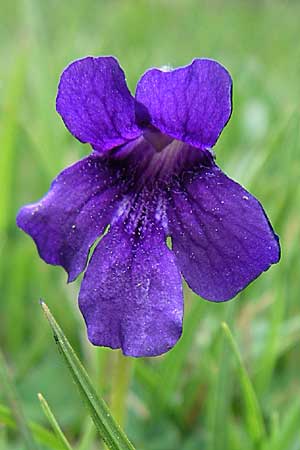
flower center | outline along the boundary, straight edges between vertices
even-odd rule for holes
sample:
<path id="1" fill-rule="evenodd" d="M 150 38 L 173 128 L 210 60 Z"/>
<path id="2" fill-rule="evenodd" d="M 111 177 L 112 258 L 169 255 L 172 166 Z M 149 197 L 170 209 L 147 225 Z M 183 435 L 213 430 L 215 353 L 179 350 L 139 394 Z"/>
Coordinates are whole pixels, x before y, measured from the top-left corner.
<path id="1" fill-rule="evenodd" d="M 174 139 L 170 137 L 153 129 L 148 128 L 143 132 L 143 136 L 146 141 L 147 141 L 159 152 L 161 151 L 170 144 L 173 140 Z"/>
<path id="2" fill-rule="evenodd" d="M 205 165 L 209 164 L 211 160 L 211 152 L 192 147 L 188 144 L 163 134 L 154 129 L 147 128 L 140 137 L 117 149 L 113 155 L 113 159 L 120 161 L 121 165 L 126 169 L 128 178 L 131 178 L 136 193 L 145 187 L 152 189 L 156 185 L 168 185 L 175 178 L 181 175 L 184 171 L 192 169 L 200 164 Z"/>
<path id="3" fill-rule="evenodd" d="M 111 155 L 110 159 L 128 187 L 127 191 L 119 205 L 115 220 L 122 219 L 128 232 L 141 233 L 147 225 L 149 215 L 161 224 L 167 233 L 166 202 L 169 189 L 174 189 L 174 185 L 180 183 L 180 177 L 201 165 L 206 166 L 211 164 L 212 159 L 211 152 L 195 148 L 186 143 L 176 140 L 157 131 L 148 128 L 140 137 L 114 150 Z"/>

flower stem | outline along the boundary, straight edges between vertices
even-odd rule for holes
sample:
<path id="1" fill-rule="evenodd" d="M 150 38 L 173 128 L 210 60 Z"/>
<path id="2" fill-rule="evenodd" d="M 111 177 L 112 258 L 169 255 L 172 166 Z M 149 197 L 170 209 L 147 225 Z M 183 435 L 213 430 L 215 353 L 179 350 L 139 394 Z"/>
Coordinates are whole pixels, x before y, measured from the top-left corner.
<path id="1" fill-rule="evenodd" d="M 112 375 L 111 396 L 110 403 L 112 414 L 122 428 L 126 420 L 126 413 L 127 409 L 126 405 L 127 401 L 127 397 L 133 370 L 132 358 L 123 356 L 122 351 L 118 351 L 115 356 L 114 367 Z"/>

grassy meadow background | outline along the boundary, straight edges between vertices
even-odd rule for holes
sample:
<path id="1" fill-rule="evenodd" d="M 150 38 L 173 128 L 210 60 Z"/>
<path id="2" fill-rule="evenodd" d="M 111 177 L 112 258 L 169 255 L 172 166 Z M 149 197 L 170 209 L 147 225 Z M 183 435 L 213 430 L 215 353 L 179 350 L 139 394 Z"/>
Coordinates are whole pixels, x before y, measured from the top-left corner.
<path id="1" fill-rule="evenodd" d="M 51 429 L 37 399 L 38 391 L 45 396 L 73 448 L 77 450 L 91 450 L 103 448 L 57 349 L 38 302 L 40 296 L 46 301 L 83 362 L 99 391 L 106 399 L 138 450 L 300 450 L 300 241 L 300 5 L 299 1 L 135 0 L 0 0 L 0 343 L 26 420 L 43 427 L 37 430 Z M 186 289 L 184 333 L 178 345 L 163 357 L 132 361 L 130 371 L 116 352 L 91 346 L 86 338 L 83 320 L 77 307 L 77 297 L 80 280 L 67 286 L 65 272 L 60 268 L 46 265 L 38 256 L 32 240 L 15 227 L 15 217 L 20 205 L 38 200 L 48 189 L 51 181 L 61 169 L 89 153 L 89 147 L 78 142 L 68 133 L 55 110 L 56 88 L 61 71 L 71 60 L 88 55 L 109 55 L 116 55 L 125 71 L 132 92 L 141 74 L 150 66 L 185 65 L 195 57 L 210 57 L 218 60 L 228 68 L 234 80 L 234 109 L 232 118 L 215 147 L 218 163 L 226 173 L 242 184 L 261 200 L 281 240 L 282 261 L 253 283 L 233 301 L 222 304 L 208 303 Z M 28 450 L 21 429 L 15 426 L 14 409 L 8 389 L 0 376 L 0 450 Z M 221 325 L 225 321 L 230 326 L 239 359 Z M 60 446 L 52 446 L 37 439 L 37 448 L 59 450 Z M 258 402 L 249 401 L 250 382 Z M 123 375 L 116 377 L 116 367 Z"/>

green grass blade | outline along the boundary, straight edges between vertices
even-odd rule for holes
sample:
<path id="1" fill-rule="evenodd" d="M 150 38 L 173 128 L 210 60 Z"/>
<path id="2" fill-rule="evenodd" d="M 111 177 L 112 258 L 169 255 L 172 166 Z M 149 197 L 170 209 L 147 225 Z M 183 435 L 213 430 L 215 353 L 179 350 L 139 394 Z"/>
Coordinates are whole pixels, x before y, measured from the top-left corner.
<path id="1" fill-rule="evenodd" d="M 270 450 L 286 450 L 291 448 L 292 444 L 299 435 L 300 409 L 300 405 L 298 397 L 292 404 L 286 413 L 280 427 L 279 426 L 277 430 L 266 449 Z"/>
<path id="2" fill-rule="evenodd" d="M 220 357 L 218 374 L 214 380 L 213 387 L 213 394 L 209 403 L 210 407 L 209 416 L 209 423 L 208 428 L 210 431 L 209 450 L 222 450 L 223 448 L 227 448 L 228 442 L 228 427 L 225 425 L 229 414 L 231 386 L 229 386 L 230 376 L 230 359 L 228 356 L 228 345 L 223 338 L 219 344 L 219 352 Z"/>
<path id="3" fill-rule="evenodd" d="M 69 443 L 67 439 L 61 429 L 56 419 L 47 402 L 41 393 L 39 393 L 38 396 L 41 406 L 53 430 L 57 437 L 60 441 L 64 450 L 72 450 L 72 448 Z"/>
<path id="4" fill-rule="evenodd" d="M 45 428 L 35 422 L 29 421 L 28 426 L 31 432 L 35 439 L 43 445 L 47 447 L 52 450 L 66 450 L 62 446 L 60 441 L 56 437 L 56 436 Z M 1 404 L 0 405 L 0 424 L 6 426 L 11 429 L 17 429 L 17 424 L 9 408 Z"/>
<path id="5" fill-rule="evenodd" d="M 187 316 L 185 323 L 185 331 L 182 337 L 174 349 L 167 354 L 164 358 L 161 369 L 161 377 L 162 381 L 159 387 L 161 388 L 159 398 L 159 402 L 161 406 L 170 402 L 172 396 L 176 390 L 178 383 L 181 378 L 180 375 L 183 368 L 186 364 L 186 360 L 188 359 L 189 351 L 196 332 L 199 328 L 199 324 L 203 314 L 203 305 L 199 298 L 185 299 L 194 301 L 193 302 L 191 310 Z M 191 296 L 191 292 L 188 292 L 187 297 Z"/>
<path id="6" fill-rule="evenodd" d="M 0 154 L 0 178 L 1 182 L 0 199 L 0 233 L 5 231 L 11 219 L 12 191 L 13 176 L 15 169 L 15 158 L 16 160 L 15 147 L 17 134 L 16 130 L 17 126 L 17 118 L 19 111 L 19 106 L 25 84 L 26 67 L 27 65 L 26 51 L 23 47 L 21 53 L 16 56 L 16 61 L 11 74 L 10 80 L 4 92 L 6 94 L 3 107 L 3 112 L 1 115 L 0 140 L 1 149 Z"/>
<path id="7" fill-rule="evenodd" d="M 286 306 L 284 300 L 284 279 L 279 286 L 276 292 L 274 302 L 272 305 L 267 336 L 265 340 L 264 349 L 260 358 L 260 364 L 257 365 L 260 369 L 256 377 L 254 384 L 258 395 L 264 392 L 269 385 L 278 356 L 278 352 L 280 340 L 280 333 L 283 322 L 284 314 Z"/>
<path id="8" fill-rule="evenodd" d="M 232 390 L 231 375 L 232 366 L 229 351 L 228 344 L 223 334 L 218 333 L 217 353 L 218 365 L 219 369 L 212 381 L 210 391 L 210 397 L 208 403 L 207 429 L 209 430 L 209 450 L 222 450 L 228 446 L 228 438 L 230 410 L 230 402 Z M 236 302 L 228 303 L 226 310 L 226 318 L 231 323 L 235 314 Z"/>
<path id="9" fill-rule="evenodd" d="M 18 428 L 20 434 L 23 440 L 24 445 L 26 449 L 31 450 L 37 450 L 38 448 L 34 440 L 30 430 L 28 426 L 21 406 L 18 397 L 13 381 L 11 377 L 3 355 L 0 350 L 0 379 L 5 393 L 14 415 Z"/>
<path id="10" fill-rule="evenodd" d="M 77 445 L 77 450 L 90 450 L 92 447 L 96 432 L 95 428 L 92 421 L 91 421 L 89 417 L 88 416 L 88 421 L 84 422 L 83 430 L 81 434 L 79 442 Z"/>
<path id="11" fill-rule="evenodd" d="M 101 437 L 109 449 L 116 450 L 135 450 L 122 430 L 113 418 L 109 409 L 104 400 L 99 398 L 90 380 L 88 375 L 61 329 L 52 315 L 49 309 L 45 303 L 41 302 L 42 307 L 48 321 L 53 331 L 55 340 L 67 366 L 70 371 L 73 378 L 86 405 L 98 431 Z"/>
<path id="12" fill-rule="evenodd" d="M 266 433 L 264 422 L 261 410 L 252 384 L 242 359 L 236 342 L 227 324 L 223 321 L 222 328 L 236 360 L 237 364 L 239 379 L 245 405 L 247 422 L 249 434 L 251 435 L 254 442 L 262 442 L 265 437 Z"/>

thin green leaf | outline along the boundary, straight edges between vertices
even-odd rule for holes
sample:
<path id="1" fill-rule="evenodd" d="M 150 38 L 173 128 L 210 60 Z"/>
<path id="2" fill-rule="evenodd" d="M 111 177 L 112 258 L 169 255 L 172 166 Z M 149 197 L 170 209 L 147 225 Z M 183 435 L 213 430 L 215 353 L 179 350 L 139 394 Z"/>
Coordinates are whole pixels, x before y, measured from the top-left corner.
<path id="1" fill-rule="evenodd" d="M 292 134 L 291 132 L 287 133 L 287 129 L 288 130 L 294 126 L 295 122 L 298 118 L 298 111 L 293 108 L 287 115 L 271 137 L 272 138 L 268 139 L 264 146 L 264 151 L 256 154 L 255 160 L 251 161 L 251 165 L 247 165 L 247 171 L 245 175 L 246 176 L 247 184 L 249 188 L 255 186 L 259 179 L 265 171 L 267 165 L 270 161 L 274 155 L 274 151 L 278 151 L 278 149 L 286 144 L 286 136 L 290 137 Z"/>
<path id="2" fill-rule="evenodd" d="M 50 432 L 45 428 L 35 422 L 29 421 L 28 426 L 36 440 L 38 441 L 52 450 L 66 450 L 62 446 L 60 441 L 56 437 L 53 433 Z M 12 429 L 17 429 L 17 424 L 9 408 L 5 406 L 0 404 L 0 423 L 3 424 Z"/>
<path id="3" fill-rule="evenodd" d="M 35 450 L 38 448 L 34 440 L 30 430 L 28 426 L 20 403 L 18 397 L 15 387 L 4 358 L 0 350 L 0 378 L 8 401 L 10 405 L 14 415 L 18 428 L 20 434 L 23 440 L 25 447 L 29 450 Z"/>
<path id="4" fill-rule="evenodd" d="M 219 370 L 217 372 L 215 377 L 213 377 L 210 392 L 208 420 L 209 438 L 209 450 L 222 450 L 228 446 L 228 435 L 230 420 L 229 421 L 230 411 L 229 412 L 232 387 L 231 381 L 232 377 L 230 376 L 231 370 L 231 362 L 229 356 L 229 351 L 228 344 L 222 334 L 218 333 L 218 349 L 217 354 Z M 231 322 L 234 316 L 234 312 L 237 304 L 234 301 L 226 306 L 226 319 Z"/>
<path id="5" fill-rule="evenodd" d="M 9 82 L 5 90 L 5 98 L 3 108 L 3 113 L 1 116 L 0 139 L 1 146 L 0 159 L 0 177 L 1 181 L 0 200 L 0 232 L 5 231 L 11 219 L 10 213 L 12 202 L 12 191 L 13 176 L 15 169 L 15 146 L 17 134 L 16 131 L 20 100 L 22 96 L 25 84 L 25 80 L 27 61 L 26 49 L 22 48 L 19 54 L 15 58 L 15 64 L 12 70 Z"/>
<path id="6" fill-rule="evenodd" d="M 168 353 L 164 358 L 161 369 L 161 377 L 159 401 L 161 407 L 169 402 L 176 389 L 181 378 L 181 371 L 186 364 L 186 360 L 188 359 L 190 349 L 196 332 L 199 328 L 199 324 L 202 316 L 203 316 L 203 305 L 197 298 L 193 298 L 193 303 L 190 311 L 186 318 L 185 327 L 185 332 L 175 348 Z M 187 297 L 192 295 L 190 290 L 187 293 Z"/>
<path id="7" fill-rule="evenodd" d="M 69 443 L 67 439 L 61 429 L 56 419 L 47 402 L 41 393 L 39 393 L 38 396 L 41 406 L 53 430 L 57 437 L 60 441 L 62 445 L 62 447 L 66 450 L 72 450 L 72 448 Z"/>
<path id="8" fill-rule="evenodd" d="M 90 450 L 91 447 L 95 437 L 96 431 L 92 421 L 91 421 L 89 417 L 88 416 L 88 421 L 85 422 L 83 428 L 82 433 L 80 437 L 80 440 L 77 446 L 77 450 Z"/>
<path id="9" fill-rule="evenodd" d="M 94 388 L 86 371 L 82 365 L 70 344 L 45 303 L 41 301 L 41 305 L 54 334 L 54 337 L 60 351 L 86 405 L 100 435 L 107 447 L 113 450 L 134 450 L 134 448 L 123 431 L 116 422 L 112 416 L 110 411 L 103 399 L 99 398 Z"/>
<path id="10" fill-rule="evenodd" d="M 270 418 L 270 441 L 274 440 L 276 441 L 279 434 L 280 426 L 279 418 L 279 414 L 278 411 L 274 410 L 276 411 L 272 411 Z"/>
<path id="11" fill-rule="evenodd" d="M 218 354 L 220 355 L 218 373 L 213 384 L 213 394 L 209 403 L 210 409 L 209 421 L 210 437 L 210 450 L 221 450 L 228 445 L 228 428 L 225 424 L 228 419 L 229 411 L 231 387 L 227 384 L 230 379 L 229 373 L 230 369 L 230 360 L 228 357 L 228 351 L 227 344 L 224 339 L 219 342 L 219 350 Z"/>
<path id="12" fill-rule="evenodd" d="M 248 430 L 254 441 L 255 442 L 262 442 L 262 441 L 266 434 L 266 432 L 262 414 L 254 389 L 244 364 L 241 356 L 236 342 L 227 324 L 224 321 L 222 324 L 222 328 L 234 355 L 237 363 L 238 373 L 246 410 L 246 417 L 248 426 Z"/>
<path id="13" fill-rule="evenodd" d="M 258 393 L 263 393 L 269 384 L 278 355 L 280 332 L 284 316 L 285 306 L 283 288 L 284 284 L 283 282 L 276 291 L 274 302 L 272 305 L 271 314 L 269 323 L 267 336 L 265 340 L 264 349 L 260 358 L 260 364 L 257 364 L 260 368 L 254 384 Z"/>
<path id="14" fill-rule="evenodd" d="M 267 445 L 264 448 L 268 450 L 286 450 L 290 448 L 292 444 L 296 439 L 299 435 L 300 409 L 300 405 L 299 400 L 300 399 L 296 398 L 284 415 L 284 419 L 280 425 L 276 429 Z"/>

